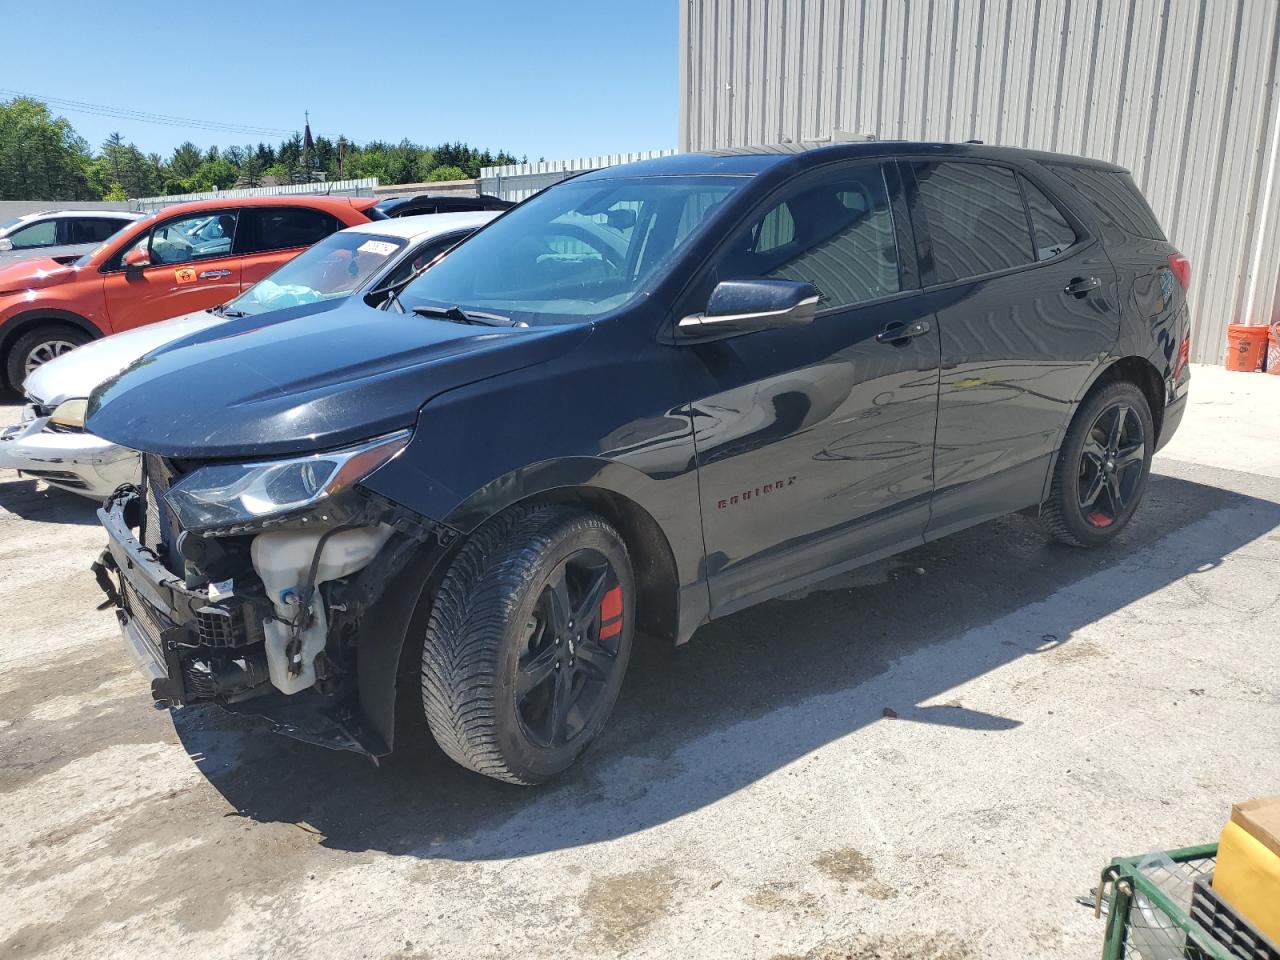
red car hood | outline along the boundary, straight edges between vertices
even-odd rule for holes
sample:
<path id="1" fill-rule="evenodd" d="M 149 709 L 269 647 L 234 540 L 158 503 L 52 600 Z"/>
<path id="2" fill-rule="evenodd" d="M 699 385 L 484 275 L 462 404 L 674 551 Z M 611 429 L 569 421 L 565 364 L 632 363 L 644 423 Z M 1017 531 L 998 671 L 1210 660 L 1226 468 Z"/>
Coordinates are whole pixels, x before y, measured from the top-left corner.
<path id="1" fill-rule="evenodd" d="M 72 281 L 81 275 L 81 271 L 69 266 L 65 266 L 50 258 L 39 259 L 20 262 L 0 271 L 0 296 L 26 290 L 41 289 L 58 285 Z"/>

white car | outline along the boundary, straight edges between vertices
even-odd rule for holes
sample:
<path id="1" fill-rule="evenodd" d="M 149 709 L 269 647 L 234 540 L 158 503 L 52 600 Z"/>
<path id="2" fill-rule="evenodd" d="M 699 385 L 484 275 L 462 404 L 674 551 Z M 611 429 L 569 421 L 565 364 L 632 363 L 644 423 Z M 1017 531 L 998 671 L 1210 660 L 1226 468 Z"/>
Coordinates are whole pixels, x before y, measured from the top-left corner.
<path id="1" fill-rule="evenodd" d="M 52 258 L 61 262 L 69 262 L 89 252 L 122 228 L 145 216 L 140 213 L 110 210 L 58 210 L 23 215 L 0 223 L 0 267 L 6 267 L 23 260 L 38 258 Z"/>
<path id="2" fill-rule="evenodd" d="M 11 469 L 68 491 L 102 500 L 124 483 L 137 481 L 140 470 L 138 453 L 87 433 L 83 427 L 88 396 L 96 386 L 156 349 L 213 326 L 275 310 L 315 304 L 317 310 L 355 294 L 369 295 L 393 289 L 487 222 L 500 215 L 500 211 L 477 211 L 416 216 L 370 222 L 331 234 L 224 305 L 118 333 L 81 347 L 39 366 L 23 383 L 27 402 L 20 422 L 0 431 L 0 469 Z"/>

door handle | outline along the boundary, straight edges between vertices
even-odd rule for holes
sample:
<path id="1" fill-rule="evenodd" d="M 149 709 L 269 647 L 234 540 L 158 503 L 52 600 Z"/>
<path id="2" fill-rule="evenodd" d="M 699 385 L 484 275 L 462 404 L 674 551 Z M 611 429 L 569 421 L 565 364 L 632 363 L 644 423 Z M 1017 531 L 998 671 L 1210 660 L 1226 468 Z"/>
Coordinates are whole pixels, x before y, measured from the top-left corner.
<path id="1" fill-rule="evenodd" d="M 919 319 L 909 323 L 902 321 L 898 321 L 888 324 L 876 337 L 876 342 L 889 344 L 902 345 L 912 338 L 926 334 L 931 331 L 931 322 L 926 319 Z"/>
<path id="2" fill-rule="evenodd" d="M 215 279 L 230 276 L 232 271 L 226 269 L 216 270 L 204 271 L 199 274 L 199 279 Z"/>
<path id="3" fill-rule="evenodd" d="M 1084 278 L 1078 277 L 1072 279 L 1064 289 L 1064 293 L 1078 298 L 1082 298 L 1090 292 L 1101 287 L 1101 280 L 1096 277 L 1090 277 Z"/>

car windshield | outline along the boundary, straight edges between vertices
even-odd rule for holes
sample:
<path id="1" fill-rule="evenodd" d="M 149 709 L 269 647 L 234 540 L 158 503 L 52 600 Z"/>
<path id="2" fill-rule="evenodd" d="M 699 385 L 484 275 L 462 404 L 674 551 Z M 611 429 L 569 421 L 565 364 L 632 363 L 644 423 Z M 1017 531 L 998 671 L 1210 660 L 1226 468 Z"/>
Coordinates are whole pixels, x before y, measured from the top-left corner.
<path id="1" fill-rule="evenodd" d="M 406 244 L 402 238 L 355 232 L 338 232 L 320 241 L 283 265 L 269 276 L 251 287 L 227 305 L 226 309 L 252 315 L 298 305 L 349 296 L 363 285 L 366 280 Z"/>
<path id="2" fill-rule="evenodd" d="M 0 236 L 2 236 L 11 228 L 23 222 L 22 217 L 9 219 L 4 221 L 0 221 Z"/>
<path id="3" fill-rule="evenodd" d="M 594 319 L 621 307 L 638 295 L 706 221 L 711 211 L 746 180 L 727 176 L 576 180 L 555 187 L 521 205 L 467 241 L 406 288 L 400 299 L 405 308 L 457 306 L 491 312 L 533 325 Z"/>

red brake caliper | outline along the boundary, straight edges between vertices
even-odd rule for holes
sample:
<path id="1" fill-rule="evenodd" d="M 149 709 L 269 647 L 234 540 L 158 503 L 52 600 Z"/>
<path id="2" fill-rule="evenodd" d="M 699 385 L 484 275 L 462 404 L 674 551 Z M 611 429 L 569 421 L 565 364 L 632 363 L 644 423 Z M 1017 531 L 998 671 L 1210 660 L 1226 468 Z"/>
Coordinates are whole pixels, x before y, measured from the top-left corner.
<path id="1" fill-rule="evenodd" d="M 600 639 L 606 639 L 618 635 L 622 629 L 622 615 L 623 611 L 622 594 L 620 586 L 615 586 L 606 593 L 601 602 L 600 615 L 601 624 L 600 633 Z"/>

